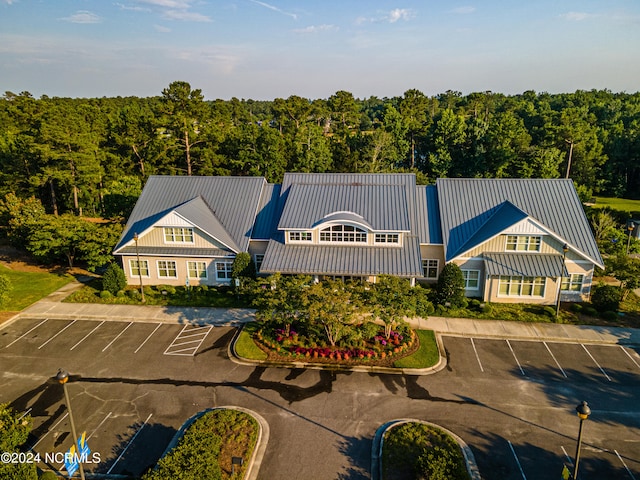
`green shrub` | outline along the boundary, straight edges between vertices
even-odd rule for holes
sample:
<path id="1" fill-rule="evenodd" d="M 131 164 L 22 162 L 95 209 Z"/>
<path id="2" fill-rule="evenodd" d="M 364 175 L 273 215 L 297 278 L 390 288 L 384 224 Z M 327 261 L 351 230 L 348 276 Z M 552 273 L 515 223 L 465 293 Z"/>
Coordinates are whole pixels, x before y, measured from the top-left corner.
<path id="1" fill-rule="evenodd" d="M 582 312 L 582 313 L 588 316 L 595 317 L 599 314 L 598 313 L 596 309 L 590 306 L 583 307 Z"/>
<path id="2" fill-rule="evenodd" d="M 39 480 L 57 480 L 61 477 L 59 477 L 52 471 L 45 471 L 39 476 Z"/>
<path id="3" fill-rule="evenodd" d="M 112 294 L 110 291 L 106 290 L 102 290 L 100 293 L 100 298 L 104 299 L 108 299 L 112 298 Z"/>
<path id="4" fill-rule="evenodd" d="M 464 295 L 464 287 L 465 283 L 463 274 L 460 268 L 455 263 L 447 263 L 444 267 L 439 277 L 435 290 L 436 303 L 442 305 L 449 303 L 452 308 L 464 307 L 466 302 Z"/>
<path id="5" fill-rule="evenodd" d="M 123 290 L 127 285 L 127 282 L 125 274 L 121 267 L 120 267 L 115 263 L 111 263 L 107 268 L 102 278 L 103 290 L 108 290 L 111 294 L 116 295 L 119 290 Z"/>
<path id="6" fill-rule="evenodd" d="M 616 311 L 618 310 L 621 298 L 621 292 L 619 287 L 611 285 L 597 285 L 592 293 L 591 302 L 593 306 L 600 312 L 611 311 Z"/>
<path id="7" fill-rule="evenodd" d="M 5 275 L 0 275 L 0 306 L 4 305 L 9 298 L 9 293 L 13 287 L 11 282 L 9 278 Z"/>
<path id="8" fill-rule="evenodd" d="M 468 476 L 462 455 L 451 448 L 444 448 L 439 445 L 436 445 L 422 454 L 418 458 L 416 468 L 423 478 L 431 480 L 440 480 L 467 479 Z"/>
<path id="9" fill-rule="evenodd" d="M 600 315 L 602 319 L 613 322 L 618 320 L 618 314 L 614 311 L 605 311 Z"/>
<path id="10" fill-rule="evenodd" d="M 556 316 L 556 310 L 554 307 L 548 306 L 544 306 L 542 310 L 543 313 L 547 316 L 551 318 L 555 318 Z"/>
<path id="11" fill-rule="evenodd" d="M 174 286 L 170 285 L 162 285 L 157 287 L 159 292 L 166 291 L 168 295 L 175 295 L 176 293 L 176 289 Z"/>
<path id="12" fill-rule="evenodd" d="M 126 295 L 125 291 L 123 290 L 119 290 L 116 295 L 117 298 L 124 298 Z"/>
<path id="13" fill-rule="evenodd" d="M 127 292 L 127 296 L 132 299 L 137 300 L 141 299 L 141 296 L 139 291 L 135 289 L 131 289 L 126 291 Z"/>
<path id="14" fill-rule="evenodd" d="M 155 293 L 155 291 L 153 287 L 151 286 L 144 286 L 143 289 L 144 294 L 148 296 L 153 296 Z"/>
<path id="15" fill-rule="evenodd" d="M 580 313 L 583 309 L 583 305 L 580 303 L 572 303 L 570 307 L 570 310 L 575 313 Z"/>

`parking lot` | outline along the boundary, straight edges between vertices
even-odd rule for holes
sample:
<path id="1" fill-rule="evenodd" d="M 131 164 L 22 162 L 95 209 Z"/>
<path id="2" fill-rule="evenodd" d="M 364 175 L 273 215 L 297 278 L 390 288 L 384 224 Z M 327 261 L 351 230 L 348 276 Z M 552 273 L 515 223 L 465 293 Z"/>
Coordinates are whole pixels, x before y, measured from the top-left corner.
<path id="1" fill-rule="evenodd" d="M 375 429 L 390 418 L 425 415 L 424 402 L 430 402 L 427 418 L 459 433 L 473 447 L 484 478 L 524 479 L 551 478 L 573 459 L 578 418 L 565 408 L 585 398 L 592 408 L 581 466 L 582 478 L 640 478 L 640 413 L 636 404 L 640 388 L 640 356 L 634 347 L 443 336 L 448 362 L 444 372 L 416 379 L 394 375 L 339 374 L 239 366 L 229 361 L 225 350 L 236 329 L 208 325 L 118 321 L 23 318 L 0 331 L 0 358 L 5 366 L 0 402 L 9 402 L 18 410 L 33 415 L 34 428 L 30 444 L 32 451 L 42 454 L 67 451 L 72 442 L 62 388 L 53 378 L 60 367 L 72 373 L 68 386 L 78 431 L 86 431 L 88 445 L 100 457 L 85 466 L 87 472 L 138 475 L 155 463 L 181 424 L 193 414 L 207 407 L 230 404 L 253 408 L 267 418 L 274 431 L 285 432 L 277 442 L 271 442 L 260 478 L 286 478 L 286 447 L 295 442 L 301 465 L 319 460 L 304 457 L 318 455 L 318 450 L 290 433 L 311 426 L 331 435 L 354 428 L 361 430 L 356 464 L 367 470 L 366 450 Z M 325 454 L 327 469 L 333 468 L 330 460 L 346 462 L 344 450 Z M 435 399 L 438 390 L 450 404 Z M 62 464 L 49 464 L 49 468 L 61 470 Z M 481 412 L 468 421 L 469 412 Z M 539 460 L 544 452 L 546 463 Z"/>

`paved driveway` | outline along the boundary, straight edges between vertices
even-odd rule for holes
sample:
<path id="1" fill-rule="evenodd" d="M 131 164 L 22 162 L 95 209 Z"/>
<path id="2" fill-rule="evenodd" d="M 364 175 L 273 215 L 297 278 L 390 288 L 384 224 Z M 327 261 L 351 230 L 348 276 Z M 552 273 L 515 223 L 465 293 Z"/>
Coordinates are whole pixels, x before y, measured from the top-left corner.
<path id="1" fill-rule="evenodd" d="M 471 444 L 484 479 L 558 479 L 562 466 L 574 456 L 578 424 L 574 409 L 581 400 L 588 400 L 593 412 L 585 427 L 581 479 L 640 478 L 640 356 L 634 348 L 618 346 L 443 337 L 448 359 L 447 369 L 430 376 L 393 375 L 266 368 L 238 365 L 227 359 L 227 346 L 236 328 L 150 322 L 22 318 L 0 331 L 0 362 L 2 370 L 0 402 L 11 402 L 18 411 L 29 411 L 34 419 L 33 450 L 40 453 L 65 451 L 71 444 L 69 423 L 61 388 L 52 378 L 61 367 L 73 375 L 68 386 L 78 429 L 87 432 L 91 449 L 100 454 L 100 462 L 86 466 L 92 472 L 136 475 L 153 465 L 183 421 L 200 410 L 213 406 L 236 405 L 256 410 L 268 421 L 272 436 L 258 477 L 271 480 L 294 478 L 333 479 L 369 478 L 371 443 L 375 431 L 382 423 L 399 418 L 418 418 L 441 424 Z"/>

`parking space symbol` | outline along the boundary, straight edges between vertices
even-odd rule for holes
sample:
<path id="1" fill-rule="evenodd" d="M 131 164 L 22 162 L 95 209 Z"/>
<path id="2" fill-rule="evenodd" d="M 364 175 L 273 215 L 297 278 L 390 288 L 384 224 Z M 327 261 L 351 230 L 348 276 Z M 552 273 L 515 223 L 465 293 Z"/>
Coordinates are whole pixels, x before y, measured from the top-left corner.
<path id="1" fill-rule="evenodd" d="M 185 325 L 178 335 L 164 352 L 165 355 L 194 356 L 199 347 L 203 343 L 213 326 L 209 325 L 201 326 Z"/>

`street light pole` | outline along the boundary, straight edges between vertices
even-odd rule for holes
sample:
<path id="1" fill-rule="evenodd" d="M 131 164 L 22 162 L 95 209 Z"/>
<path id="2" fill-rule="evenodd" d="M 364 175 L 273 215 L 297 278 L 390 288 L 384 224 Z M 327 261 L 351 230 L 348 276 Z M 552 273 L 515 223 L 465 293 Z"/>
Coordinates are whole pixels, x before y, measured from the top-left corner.
<path id="1" fill-rule="evenodd" d="M 144 294 L 142 277 L 141 270 L 142 269 L 140 261 L 138 245 L 138 240 L 139 238 L 137 232 L 133 236 L 135 243 L 136 255 L 138 270 L 139 281 L 140 285 L 141 301 L 143 303 L 145 302 L 145 298 Z"/>
<path id="2" fill-rule="evenodd" d="M 582 440 L 583 426 L 584 420 L 586 420 L 591 413 L 591 411 L 586 401 L 584 401 L 576 407 L 577 414 L 580 419 L 580 423 L 575 458 L 574 465 L 573 480 L 577 480 L 579 462 L 580 454 L 580 449 Z"/>
<path id="3" fill-rule="evenodd" d="M 564 276 L 565 268 L 565 262 L 567 253 L 569 249 L 568 245 L 565 243 L 562 248 L 563 249 L 563 253 L 561 271 L 560 276 L 558 280 L 557 301 L 556 306 L 556 318 L 558 317 L 560 308 L 561 289 L 562 283 L 562 277 Z"/>
<path id="4" fill-rule="evenodd" d="M 634 228 L 634 223 L 631 221 L 630 221 L 627 226 L 628 234 L 628 241 L 626 254 L 629 255 L 630 249 L 630 245 L 631 235 Z"/>
<path id="5" fill-rule="evenodd" d="M 71 405 L 66 384 L 69 378 L 69 374 L 65 371 L 59 368 L 56 378 L 59 383 L 63 386 L 63 388 L 66 404 L 68 410 L 71 428 L 73 439 L 74 444 L 78 441 L 78 437 L 73 416 L 71 408 Z M 78 462 L 79 470 L 81 479 L 85 480 L 84 469 L 80 458 Z"/>

